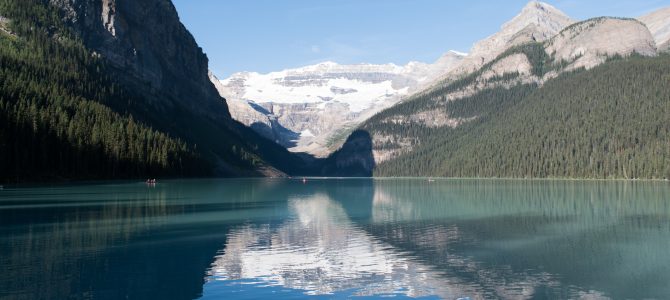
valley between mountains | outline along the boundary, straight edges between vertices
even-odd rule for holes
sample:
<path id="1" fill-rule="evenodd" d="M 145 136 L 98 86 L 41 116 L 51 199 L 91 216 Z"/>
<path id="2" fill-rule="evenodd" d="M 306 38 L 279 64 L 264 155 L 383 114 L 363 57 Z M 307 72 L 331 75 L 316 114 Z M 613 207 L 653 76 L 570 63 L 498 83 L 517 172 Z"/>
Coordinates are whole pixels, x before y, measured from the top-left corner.
<path id="1" fill-rule="evenodd" d="M 250 70 L 219 79 L 209 69 L 209 60 L 182 22 L 171 0 L 120 1 L 116 0 L 0 0 L 0 182 L 27 182 L 160 177 L 411 176 L 546 178 L 619 178 L 669 179 L 670 171 L 670 7 L 634 19 L 602 16 L 577 21 L 547 3 L 531 1 L 496 33 L 477 42 L 468 53 L 446 50 L 438 60 L 428 63 L 343 65 L 331 62 L 262 74 Z"/>
<path id="2" fill-rule="evenodd" d="M 667 54 L 670 37 L 670 7 L 637 18 L 597 17 L 581 21 L 573 19 L 549 4 L 533 1 L 526 5 L 516 17 L 502 25 L 500 31 L 476 43 L 468 54 L 449 51 L 433 64 L 412 62 L 405 66 L 387 65 L 339 65 L 332 62 L 266 74 L 249 72 L 239 73 L 222 80 L 211 77 L 220 93 L 227 99 L 234 118 L 294 152 L 305 152 L 317 157 L 327 157 L 331 165 L 324 169 L 356 169 L 356 174 L 388 176 L 628 178 L 668 178 L 668 136 L 669 106 Z M 508 134 L 510 139 L 499 139 Z"/>

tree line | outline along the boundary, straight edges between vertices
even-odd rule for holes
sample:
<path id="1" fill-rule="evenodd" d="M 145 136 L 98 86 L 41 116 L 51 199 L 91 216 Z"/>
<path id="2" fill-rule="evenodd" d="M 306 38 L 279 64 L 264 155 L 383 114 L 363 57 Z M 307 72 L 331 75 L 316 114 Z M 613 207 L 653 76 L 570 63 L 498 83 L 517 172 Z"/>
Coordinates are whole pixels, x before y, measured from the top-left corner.
<path id="1" fill-rule="evenodd" d="M 28 0 L 22 1 L 0 0 L 0 13 L 11 20 L 12 35 L 0 32 L 0 181 L 9 182 L 66 178 L 85 178 L 89 179 L 151 176 L 177 176 L 207 172 L 200 155 L 184 141 L 154 129 L 134 119 L 132 115 L 119 113 L 111 107 L 119 108 L 141 100 L 114 81 L 101 59 L 95 56 L 62 24 L 59 12 L 40 1 Z"/>
<path id="2" fill-rule="evenodd" d="M 663 54 L 652 58 L 634 56 L 627 58 L 615 57 L 605 64 L 590 70 L 580 70 L 564 74 L 547 82 L 540 88 L 528 85 L 518 85 L 509 89 L 494 89 L 452 102 L 444 102 L 437 94 L 392 108 L 391 114 L 409 113 L 425 108 L 427 104 L 446 110 L 453 116 L 481 116 L 476 120 L 455 128 L 427 128 L 419 125 L 401 126 L 379 122 L 369 122 L 362 127 L 372 132 L 383 132 L 413 137 L 419 141 L 411 152 L 379 165 L 374 175 L 384 176 L 508 177 L 523 178 L 634 178 L 660 179 L 670 178 L 670 66 L 670 55 Z"/>

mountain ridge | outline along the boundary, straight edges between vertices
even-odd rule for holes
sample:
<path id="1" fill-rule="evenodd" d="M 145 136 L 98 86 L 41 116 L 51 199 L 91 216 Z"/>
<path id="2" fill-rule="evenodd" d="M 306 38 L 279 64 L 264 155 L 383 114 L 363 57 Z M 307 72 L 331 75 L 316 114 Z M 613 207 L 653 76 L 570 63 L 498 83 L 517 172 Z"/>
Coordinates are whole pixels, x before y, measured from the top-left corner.
<path id="1" fill-rule="evenodd" d="M 345 132 L 376 112 L 395 103 L 404 95 L 413 90 L 421 88 L 448 70 L 465 56 L 450 50 L 432 64 L 410 62 L 403 66 L 392 64 L 377 65 L 369 64 L 342 65 L 332 62 L 324 62 L 314 65 L 263 74 L 252 72 L 240 72 L 222 80 L 212 77 L 221 95 L 227 98 L 234 118 L 267 137 L 296 152 L 305 152 L 322 158 L 327 155 L 344 140 L 331 144 L 332 136 Z"/>
<path id="2" fill-rule="evenodd" d="M 300 174 L 342 176 L 393 175 L 390 170 L 412 169 L 408 160 L 428 169 L 450 160 L 435 149 L 446 149 L 457 154 L 472 148 L 472 141 L 491 146 L 471 134 L 494 123 L 522 135 L 520 128 L 503 126 L 501 111 L 520 118 L 512 108 L 540 113 L 527 99 L 544 100 L 544 93 L 558 94 L 557 82 L 571 85 L 579 94 L 569 94 L 571 106 L 578 102 L 575 97 L 586 97 L 595 108 L 622 115 L 618 108 L 597 97 L 609 97 L 650 115 L 664 111 L 664 102 L 638 90 L 647 108 L 631 103 L 626 89 L 602 88 L 613 83 L 630 89 L 647 85 L 659 95 L 664 93 L 656 79 L 640 73 L 644 66 L 661 73 L 667 61 L 667 47 L 669 10 L 663 9 L 635 19 L 602 17 L 576 22 L 550 5 L 532 0 L 511 20 L 503 24 L 500 31 L 478 42 L 467 55 L 451 50 L 432 63 L 410 62 L 402 66 L 365 64 L 345 65 L 329 62 L 264 74 L 243 71 L 221 81 L 208 70 L 208 58 L 182 23 L 171 0 L 125 2 L 114 0 L 0 0 L 0 75 L 4 83 L 0 88 L 0 157 L 0 180 L 19 182 L 33 177 L 75 179 L 79 176 L 98 179 L 157 176 L 283 176 Z M 620 153 L 603 152 L 617 157 L 616 165 L 604 158 L 608 170 L 658 178 L 665 164 L 654 159 L 651 170 L 635 164 L 652 162 L 647 154 L 620 171 Z M 588 83 L 586 73 L 598 78 L 591 94 L 574 77 Z M 563 111 L 544 101 L 547 109 L 585 117 L 582 111 Z M 644 143 L 657 147 L 659 135 L 645 135 Z M 638 122 L 650 130 L 665 130 L 662 124 Z M 479 163 L 476 157 L 462 157 L 471 169 Z M 613 76 L 629 67 L 636 74 Z M 443 148 L 450 143 L 461 143 L 463 148 Z M 601 76 L 603 72 L 614 78 L 610 82 Z M 480 152 L 493 162 L 492 153 Z M 614 139 L 613 144 L 631 146 Z M 579 124 L 589 120 L 572 119 Z M 635 114 L 624 114 L 637 121 Z"/>
<path id="3" fill-rule="evenodd" d="M 169 0 L 124 1 L 108 0 L 78 1 L 74 0 L 0 0 L 0 15 L 5 17 L 12 34 L 0 33 L 3 87 L 0 96 L 2 115 L 0 128 L 2 165 L 0 169 L 0 180 L 11 182 L 51 180 L 140 178 L 162 176 L 283 176 L 302 166 L 302 159 L 257 134 L 231 118 L 225 102 L 208 78 L 207 57 L 180 21 L 176 9 Z"/>
<path id="4" fill-rule="evenodd" d="M 467 59 L 458 68 L 451 72 L 448 76 L 452 76 L 460 74 L 466 74 L 474 71 L 489 62 L 507 49 L 511 47 L 532 41 L 537 42 L 541 42 L 552 37 L 561 30 L 574 22 L 574 21 L 562 12 L 549 4 L 537 1 L 530 1 L 521 11 L 521 12 L 509 21 L 502 25 L 500 31 L 477 42 L 470 51 Z"/>
<path id="5" fill-rule="evenodd" d="M 387 108 L 376 110 L 382 112 L 421 97 L 432 97 L 433 90 L 449 87 L 449 93 L 439 96 L 449 101 L 470 97 L 489 89 L 508 88 L 521 84 L 540 86 L 564 73 L 583 68 L 593 68 L 605 62 L 612 56 L 638 54 L 649 56 L 656 55 L 656 42 L 645 24 L 629 19 L 599 17 L 577 22 L 551 5 L 537 1 L 531 1 L 513 18 L 502 25 L 500 31 L 476 43 L 467 55 L 460 55 L 461 61 L 450 65 L 449 70 L 415 89 L 400 96 Z M 327 147 L 320 147 L 316 150 L 300 145 L 282 142 L 276 137 L 283 134 L 289 139 L 298 139 L 306 132 L 311 143 L 314 135 L 313 130 L 302 128 L 286 131 L 282 124 L 290 124 L 292 120 L 281 120 L 275 112 L 295 111 L 290 115 L 296 116 L 302 114 L 302 118 L 313 124 L 319 122 L 311 116 L 322 113 L 310 104 L 302 102 L 287 104 L 285 108 L 271 100 L 257 102 L 247 99 L 247 103 L 242 103 L 241 116 L 232 115 L 237 119 L 246 119 L 244 123 L 257 129 L 286 147 L 298 151 L 317 153 L 320 158 L 326 155 L 342 158 L 342 154 L 332 153 L 344 140 L 348 132 L 355 132 L 358 123 L 366 124 L 369 119 L 378 116 L 377 112 L 357 117 L 355 122 L 348 118 L 349 123 L 337 132 L 327 132 L 332 137 L 326 140 Z M 455 128 L 475 120 L 475 117 L 452 117 L 441 110 L 431 106 L 409 115 L 386 120 L 438 129 L 445 126 Z M 412 138 L 395 140 L 398 152 L 385 152 L 377 147 L 382 143 L 389 143 L 389 138 L 372 133 L 374 161 L 381 163 L 403 153 L 411 150 L 418 141 Z M 341 67 L 333 61 L 300 69 L 286 70 L 281 72 L 324 70 Z M 568 27 L 580 33 L 567 38 L 562 37 Z M 326 111 L 329 116 L 342 114 L 343 108 Z M 401 67 L 391 64 L 384 66 L 396 70 Z M 262 115 L 267 116 L 267 120 L 258 122 Z M 237 94 L 229 99 L 244 98 Z M 320 126 L 329 126 L 330 120 Z M 361 63 L 358 67 L 371 66 Z M 407 70 L 413 63 L 404 66 Z M 457 52 L 449 51 L 446 55 Z"/>
<path id="6" fill-rule="evenodd" d="M 504 47 L 505 51 L 493 59 L 484 59 L 485 63 L 474 72 L 463 71 L 463 65 L 453 71 L 452 77 L 411 96 L 392 107 L 377 114 L 356 129 L 366 131 L 372 138 L 373 159 L 376 165 L 386 171 L 374 174 L 386 176 L 393 175 L 385 165 L 394 165 L 393 170 L 398 171 L 411 166 L 393 162 L 404 157 L 414 157 L 414 163 L 427 168 L 439 153 L 433 153 L 428 156 L 420 156 L 426 154 L 425 144 L 434 145 L 433 137 L 452 132 L 458 132 L 486 122 L 500 108 L 513 105 L 515 101 L 526 98 L 534 91 L 541 93 L 544 85 L 585 69 L 593 69 L 613 59 L 624 59 L 631 56 L 656 57 L 657 53 L 654 37 L 645 24 L 634 19 L 599 17 L 567 25 L 540 43 L 533 39 L 515 46 Z M 462 63 L 467 67 L 477 55 L 476 48 Z M 539 3 L 531 2 L 524 10 L 533 9 Z M 415 176 L 440 175 L 431 173 L 411 173 Z M 468 176 L 468 174 L 453 174 L 449 176 Z M 509 39 L 503 39 L 506 46 Z M 420 157 L 426 161 L 416 161 Z M 441 143 L 450 143 L 447 139 Z"/>

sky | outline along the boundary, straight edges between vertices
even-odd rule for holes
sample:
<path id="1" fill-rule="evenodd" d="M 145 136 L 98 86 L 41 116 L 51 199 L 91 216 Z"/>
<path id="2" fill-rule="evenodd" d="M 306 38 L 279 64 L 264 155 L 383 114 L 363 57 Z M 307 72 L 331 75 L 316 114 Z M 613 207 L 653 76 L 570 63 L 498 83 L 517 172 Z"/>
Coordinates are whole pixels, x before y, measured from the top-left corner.
<path id="1" fill-rule="evenodd" d="M 498 31 L 501 25 L 518 14 L 528 1 L 524 0 L 494 1 L 490 0 L 257 0 L 173 0 L 182 21 L 208 56 L 210 60 L 210 69 L 220 78 L 225 78 L 236 72 L 247 71 L 265 73 L 330 61 L 342 64 L 373 63 L 377 64 L 392 63 L 403 65 L 410 61 L 433 62 L 450 49 L 467 53 L 474 43 Z M 545 0 L 574 19 L 581 20 L 599 16 L 637 17 L 662 7 L 670 6 L 670 0 Z"/>

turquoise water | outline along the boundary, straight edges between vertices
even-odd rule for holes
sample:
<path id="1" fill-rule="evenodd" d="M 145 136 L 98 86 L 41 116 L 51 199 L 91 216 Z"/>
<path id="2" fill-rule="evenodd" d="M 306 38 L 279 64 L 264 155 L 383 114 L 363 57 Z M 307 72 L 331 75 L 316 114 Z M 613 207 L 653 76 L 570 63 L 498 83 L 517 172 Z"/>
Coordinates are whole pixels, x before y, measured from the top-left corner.
<path id="1" fill-rule="evenodd" d="M 142 183 L 117 183 L 46 187 L 3 188 L 0 196 L 0 299 L 276 299 L 378 297 L 442 299 L 572 299 L 670 299 L 670 183 L 658 182 L 463 180 L 388 179 L 298 180 L 238 179 L 166 181 L 150 187 Z"/>

